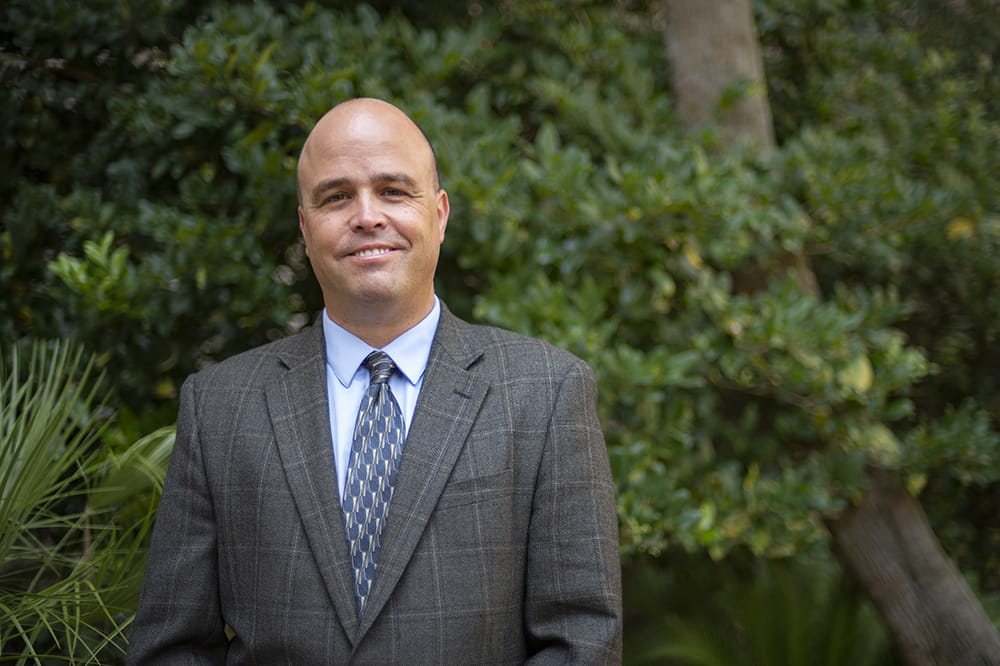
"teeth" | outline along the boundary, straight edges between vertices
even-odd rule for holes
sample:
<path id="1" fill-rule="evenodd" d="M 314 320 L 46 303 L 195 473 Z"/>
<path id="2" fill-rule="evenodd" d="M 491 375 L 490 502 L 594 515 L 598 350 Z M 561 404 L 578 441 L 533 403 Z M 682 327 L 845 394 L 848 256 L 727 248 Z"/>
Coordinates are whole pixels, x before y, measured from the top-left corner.
<path id="1" fill-rule="evenodd" d="M 390 252 L 391 250 L 384 248 L 377 248 L 379 249 L 364 250 L 357 253 L 357 256 L 365 257 L 385 254 Z"/>

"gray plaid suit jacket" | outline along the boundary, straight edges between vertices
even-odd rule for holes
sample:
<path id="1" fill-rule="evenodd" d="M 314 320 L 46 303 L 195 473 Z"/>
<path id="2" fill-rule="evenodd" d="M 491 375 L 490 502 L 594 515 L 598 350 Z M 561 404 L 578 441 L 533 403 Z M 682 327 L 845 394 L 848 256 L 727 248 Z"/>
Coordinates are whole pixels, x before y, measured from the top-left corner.
<path id="1" fill-rule="evenodd" d="M 596 385 L 590 369 L 574 356 L 536 340 L 494 328 L 469 325 L 443 310 L 401 462 L 374 584 L 362 616 L 356 613 L 348 551 L 332 459 L 321 326 L 237 356 L 190 377 L 182 390 L 176 443 L 166 481 L 130 647 L 129 664 L 408 664 L 619 663 L 621 646 L 620 570 L 614 494 L 603 437 L 595 413 Z"/>

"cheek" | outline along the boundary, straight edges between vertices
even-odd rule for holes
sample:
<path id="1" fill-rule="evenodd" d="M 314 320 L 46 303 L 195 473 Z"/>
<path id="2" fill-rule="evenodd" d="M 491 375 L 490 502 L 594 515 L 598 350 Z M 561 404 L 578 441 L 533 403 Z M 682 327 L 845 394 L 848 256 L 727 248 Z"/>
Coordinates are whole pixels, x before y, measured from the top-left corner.
<path id="1" fill-rule="evenodd" d="M 303 237 L 308 255 L 310 249 L 316 252 L 320 252 L 334 248 L 342 241 L 342 234 L 338 233 L 336 225 L 331 220 L 314 220 L 303 229 Z"/>

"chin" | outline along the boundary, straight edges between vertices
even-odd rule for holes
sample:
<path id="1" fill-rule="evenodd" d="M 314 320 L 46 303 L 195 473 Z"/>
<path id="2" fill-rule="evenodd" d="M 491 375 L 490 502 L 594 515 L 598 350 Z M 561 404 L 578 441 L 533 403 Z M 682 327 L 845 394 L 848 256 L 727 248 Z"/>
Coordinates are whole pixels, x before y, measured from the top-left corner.
<path id="1" fill-rule="evenodd" d="M 364 307 L 377 308 L 385 308 L 406 303 L 408 299 L 397 290 L 389 288 L 370 288 L 356 291 L 352 300 L 356 303 Z"/>

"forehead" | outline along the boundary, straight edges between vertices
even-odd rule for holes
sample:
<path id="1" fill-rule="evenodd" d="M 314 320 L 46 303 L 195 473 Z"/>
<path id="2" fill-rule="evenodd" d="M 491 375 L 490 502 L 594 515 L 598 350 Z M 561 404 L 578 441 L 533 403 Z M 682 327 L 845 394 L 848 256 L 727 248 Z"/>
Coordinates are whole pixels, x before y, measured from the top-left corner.
<path id="1" fill-rule="evenodd" d="M 392 108 L 392 111 L 366 112 L 339 112 L 335 110 L 323 118 L 310 135 L 302 155 L 301 166 L 304 176 L 322 177 L 337 176 L 363 178 L 373 174 L 390 172 L 410 174 L 414 178 L 421 178 L 433 169 L 433 157 L 429 146 L 419 129 L 402 113 Z"/>

